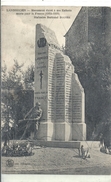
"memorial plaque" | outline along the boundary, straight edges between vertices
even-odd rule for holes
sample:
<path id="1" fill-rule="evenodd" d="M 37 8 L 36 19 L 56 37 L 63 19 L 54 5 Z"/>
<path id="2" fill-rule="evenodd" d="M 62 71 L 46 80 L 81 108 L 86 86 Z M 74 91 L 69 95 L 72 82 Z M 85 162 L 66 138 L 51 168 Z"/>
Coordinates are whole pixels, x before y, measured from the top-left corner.
<path id="1" fill-rule="evenodd" d="M 65 120 L 66 122 L 70 122 L 71 124 L 72 120 L 72 90 L 71 92 L 72 86 L 72 68 L 71 66 L 72 64 L 69 58 L 67 57 L 66 57 L 65 72 L 66 73 L 65 76 L 65 106 L 66 104 L 65 111 Z"/>
<path id="2" fill-rule="evenodd" d="M 53 51 L 51 47 L 49 48 L 48 59 L 49 57 L 48 62 L 48 120 L 52 121 L 53 123 L 55 119 L 55 89 L 56 91 L 55 82 L 56 81 L 55 74 L 55 62 L 54 58 L 55 60 L 55 55 L 56 51 Z"/>
<path id="3" fill-rule="evenodd" d="M 85 107 L 84 102 L 84 93 L 83 88 L 82 88 L 78 79 L 76 75 L 77 74 L 73 74 L 73 78 L 72 81 L 73 79 L 72 92 L 72 121 L 76 123 L 80 123 L 84 122 L 84 105 Z"/>
<path id="4" fill-rule="evenodd" d="M 63 122 L 65 118 L 65 98 L 64 100 L 65 96 L 65 76 L 64 78 L 65 70 L 65 65 L 62 55 L 58 54 L 56 57 L 56 122 L 62 121 Z"/>

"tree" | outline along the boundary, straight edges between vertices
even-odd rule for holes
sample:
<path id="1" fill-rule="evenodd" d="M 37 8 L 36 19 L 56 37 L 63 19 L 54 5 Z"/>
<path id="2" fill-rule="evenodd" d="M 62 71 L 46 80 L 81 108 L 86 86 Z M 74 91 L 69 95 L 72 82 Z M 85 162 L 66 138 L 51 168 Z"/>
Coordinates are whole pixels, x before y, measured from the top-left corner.
<path id="1" fill-rule="evenodd" d="M 1 103 L 1 111 L 2 115 L 1 120 L 1 125 L 2 135 L 2 139 L 5 139 L 5 146 L 9 140 L 9 139 L 14 138 L 14 132 L 13 131 L 15 130 L 13 130 L 15 127 L 13 117 L 10 106 L 7 105 L 3 103 Z M 7 139 L 5 135 L 7 135 L 8 138 Z M 8 136 L 7 134 L 8 132 Z"/>
<path id="2" fill-rule="evenodd" d="M 17 130 L 18 120 L 23 119 L 25 114 L 33 107 L 33 90 L 23 90 L 25 89 L 29 89 L 29 85 L 31 85 L 30 89 L 34 88 L 33 87 L 34 75 L 34 66 L 32 66 L 25 71 L 23 69 L 23 64 L 20 65 L 17 60 L 14 60 L 14 64 L 11 71 L 7 71 L 7 67 L 5 64 L 2 68 L 2 102 L 6 109 L 5 110 L 5 116 L 8 116 L 9 111 L 10 113 L 10 119 L 14 121 L 14 127 L 13 125 L 15 135 L 14 138 L 16 138 Z M 2 121 L 4 121 L 4 123 L 9 123 L 8 117 L 2 117 Z M 3 110 L 4 110 L 2 107 L 2 116 L 4 112 Z"/>
<path id="3" fill-rule="evenodd" d="M 24 83 L 25 89 L 30 89 L 34 90 L 34 65 L 31 65 L 31 66 L 27 68 L 27 69 L 24 73 L 23 75 L 24 79 Z"/>
<path id="4" fill-rule="evenodd" d="M 111 52 L 109 48 L 107 47 L 102 46 L 101 44 L 98 48 L 96 44 L 90 42 L 88 45 L 87 50 L 86 52 L 81 52 L 83 53 L 78 52 L 75 59 L 74 58 L 73 63 L 75 67 L 75 71 L 78 75 L 82 85 L 84 87 L 86 100 L 86 121 L 88 129 L 88 138 L 90 138 L 92 131 L 93 133 L 94 128 L 96 128 L 103 123 L 107 122 L 107 121 L 111 122 L 111 95 L 111 62 L 110 58 L 111 56 Z"/>

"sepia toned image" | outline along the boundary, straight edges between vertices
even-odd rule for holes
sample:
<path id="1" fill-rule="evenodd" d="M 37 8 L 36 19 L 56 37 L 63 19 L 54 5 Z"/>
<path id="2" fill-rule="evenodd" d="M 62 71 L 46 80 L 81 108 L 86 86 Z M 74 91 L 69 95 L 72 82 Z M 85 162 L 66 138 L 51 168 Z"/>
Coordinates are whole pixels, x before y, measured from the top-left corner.
<path id="1" fill-rule="evenodd" d="M 1 100 L 1 128 L 2 132 L 1 151 L 2 174 L 61 174 L 84 175 L 111 175 L 111 7 L 90 7 L 64 6 L 2 6 L 1 13 L 1 30 L 2 34 L 1 38 L 2 46 L 2 70 L 1 68 L 2 84 L 1 91 L 2 95 Z"/>

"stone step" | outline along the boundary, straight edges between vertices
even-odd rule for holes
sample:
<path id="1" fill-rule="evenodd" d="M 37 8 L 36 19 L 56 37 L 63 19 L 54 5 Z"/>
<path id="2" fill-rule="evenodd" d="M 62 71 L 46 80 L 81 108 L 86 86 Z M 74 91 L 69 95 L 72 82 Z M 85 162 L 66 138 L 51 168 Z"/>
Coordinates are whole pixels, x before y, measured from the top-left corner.
<path id="1" fill-rule="evenodd" d="M 81 142 L 79 141 L 45 141 L 37 140 L 39 141 L 34 141 L 34 145 L 41 146 L 49 147 L 64 148 L 75 148 L 79 149 L 81 145 Z"/>

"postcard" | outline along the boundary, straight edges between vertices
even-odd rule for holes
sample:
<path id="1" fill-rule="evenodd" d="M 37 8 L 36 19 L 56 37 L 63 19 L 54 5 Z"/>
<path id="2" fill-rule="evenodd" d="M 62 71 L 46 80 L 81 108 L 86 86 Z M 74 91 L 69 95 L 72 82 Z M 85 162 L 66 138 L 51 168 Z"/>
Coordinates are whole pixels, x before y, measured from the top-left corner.
<path id="1" fill-rule="evenodd" d="M 111 52 L 111 8 L 108 6 L 66 6 L 61 6 L 7 6 L 3 5 L 1 8 L 1 49 L 2 58 L 1 73 L 2 79 L 1 96 L 1 128 L 2 132 L 1 141 L 1 149 L 2 153 L 1 160 L 2 181 L 13 181 L 14 179 L 26 181 L 31 180 L 35 181 L 37 177 L 42 175 L 43 180 L 47 179 L 46 174 L 51 175 L 48 179 L 53 181 L 56 180 L 73 180 L 75 175 L 78 181 L 83 181 L 83 175 L 93 175 L 99 179 L 105 181 L 105 176 L 101 178 L 101 175 L 108 175 L 107 181 L 110 180 L 111 168 L 111 119 L 110 111 L 111 105 L 111 85 L 110 81 L 111 73 L 111 64 L 110 60 Z M 20 178 L 22 175 L 27 177 Z M 90 180 L 94 181 L 94 177 Z"/>

